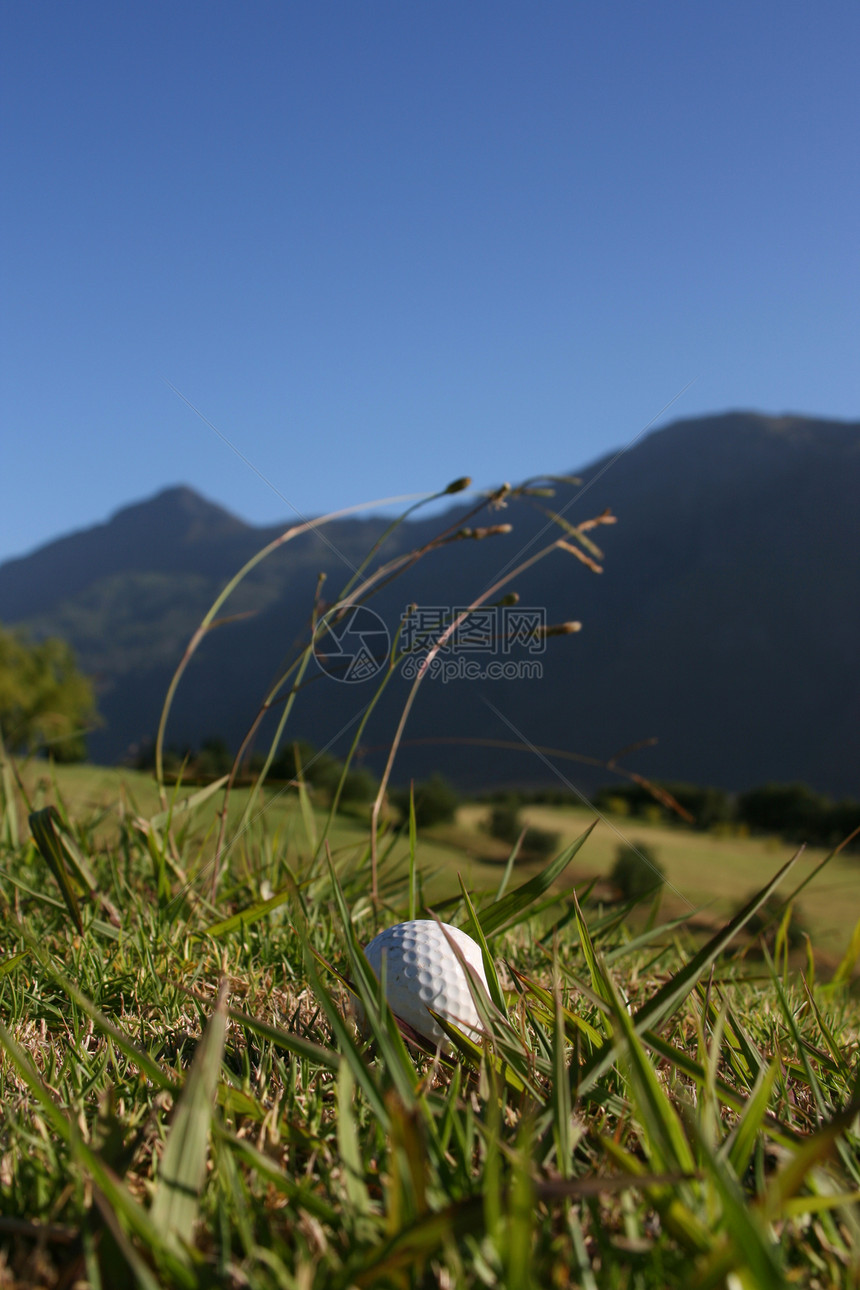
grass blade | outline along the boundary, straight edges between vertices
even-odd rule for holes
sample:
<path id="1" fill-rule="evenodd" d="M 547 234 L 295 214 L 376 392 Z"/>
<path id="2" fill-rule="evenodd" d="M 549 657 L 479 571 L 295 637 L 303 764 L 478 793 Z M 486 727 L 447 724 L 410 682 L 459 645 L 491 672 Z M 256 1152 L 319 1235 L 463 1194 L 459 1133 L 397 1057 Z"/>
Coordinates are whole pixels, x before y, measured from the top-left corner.
<path id="1" fill-rule="evenodd" d="M 316 821 L 304 778 L 299 753 L 298 745 L 294 745 L 294 754 L 296 762 L 296 776 L 301 815 L 309 847 L 311 854 L 316 855 L 318 847 L 318 835 Z"/>
<path id="2" fill-rule="evenodd" d="M 411 922 L 416 918 L 417 896 L 416 867 L 417 835 L 417 826 L 414 799 L 414 781 L 410 781 L 409 810 L 409 876 L 408 899 L 408 918 Z"/>
<path id="3" fill-rule="evenodd" d="M 481 925 L 487 937 L 504 928 L 508 930 L 528 918 L 533 906 L 558 878 L 589 837 L 596 824 L 596 819 L 582 835 L 566 848 L 538 874 L 502 899 L 491 903 L 480 911 Z"/>
<path id="4" fill-rule="evenodd" d="M 176 803 L 172 803 L 167 809 L 160 811 L 148 819 L 149 826 L 157 830 L 182 822 L 226 785 L 229 779 L 229 775 L 224 775 L 208 784 Z"/>
<path id="5" fill-rule="evenodd" d="M 495 897 L 496 902 L 501 901 L 507 889 L 516 859 L 519 854 L 525 835 L 524 829 L 513 845 L 505 866 Z"/>
<path id="6" fill-rule="evenodd" d="M 835 1065 L 845 1079 L 850 1079 L 850 1066 L 831 1029 L 819 1007 L 813 991 L 805 978 L 803 984 L 807 999 L 814 1013 L 818 1027 L 824 1039 Z"/>
<path id="7" fill-rule="evenodd" d="M 55 878 L 67 907 L 79 933 L 83 934 L 83 926 L 77 899 L 69 875 L 67 865 L 73 863 L 72 859 L 57 831 L 56 824 L 59 818 L 55 807 L 50 806 L 29 815 L 29 823 L 33 838 L 39 851 Z"/>
<path id="8" fill-rule="evenodd" d="M 513 1160 L 508 1198 L 507 1221 L 504 1228 L 506 1239 L 504 1249 L 506 1272 L 505 1284 L 513 1290 L 517 1287 L 527 1288 L 533 1285 L 530 1266 L 531 1262 L 533 1236 L 536 1220 L 535 1188 L 532 1176 L 532 1144 L 533 1128 L 531 1116 L 527 1114 L 521 1118 Z"/>
<path id="9" fill-rule="evenodd" d="M 763 904 L 796 862 L 802 852 L 797 852 L 745 906 L 673 977 L 652 996 L 635 1015 L 633 1024 L 636 1034 L 659 1025 L 676 1010 L 734 937 Z M 616 1054 L 616 1043 L 608 1039 L 597 1052 L 584 1063 L 580 1081 L 580 1094 L 587 1092 L 613 1064 Z"/>
<path id="10" fill-rule="evenodd" d="M 721 1285 L 730 1270 L 748 1271 L 752 1275 L 748 1278 L 741 1275 L 739 1283 L 754 1286 L 759 1290 L 785 1290 L 786 1283 L 780 1259 L 778 1242 L 767 1229 L 756 1207 L 751 1207 L 739 1184 L 701 1137 L 697 1146 L 705 1158 L 708 1180 L 719 1197 L 723 1215 L 723 1224 L 729 1232 L 731 1256 L 722 1248 L 716 1247 L 698 1285 Z"/>
<path id="11" fill-rule="evenodd" d="M 337 1092 L 337 1139 L 339 1154 L 343 1165 L 344 1185 L 349 1202 L 358 1213 L 365 1215 L 371 1211 L 371 1204 L 362 1166 L 360 1140 L 356 1122 L 354 1101 L 355 1081 L 348 1061 L 342 1058 L 338 1075 Z"/>
<path id="12" fill-rule="evenodd" d="M 334 1071 L 338 1069 L 340 1059 L 337 1052 L 303 1036 L 286 1031 L 240 1010 L 231 1007 L 227 1009 L 229 1018 L 235 1021 L 272 1045 L 302 1059 Z"/>
<path id="13" fill-rule="evenodd" d="M 769 1101 L 778 1070 L 778 1063 L 775 1061 L 762 1070 L 751 1097 L 729 1141 L 728 1160 L 736 1177 L 743 1178 L 753 1154 L 757 1138 L 765 1118 Z"/>
<path id="14" fill-rule="evenodd" d="M 660 1214 L 664 1225 L 686 1250 L 697 1254 L 710 1252 L 712 1246 L 712 1237 L 708 1228 L 689 1207 L 678 1198 L 677 1186 L 651 1182 L 651 1172 L 643 1162 L 612 1139 L 605 1137 L 601 1139 L 601 1147 L 619 1167 L 638 1180 L 648 1200 Z"/>
<path id="15" fill-rule="evenodd" d="M 173 1117 L 160 1167 L 151 1209 L 151 1219 L 178 1250 L 193 1243 L 194 1227 L 198 1215 L 199 1199 L 205 1181 L 212 1113 L 225 1042 L 227 1021 L 226 984 L 222 984 L 214 1010 L 196 1052 Z"/>
<path id="16" fill-rule="evenodd" d="M 13 779 L 12 765 L 0 731 L 0 795 L 2 795 L 2 828 L 0 828 L 0 837 L 7 842 L 12 849 L 17 849 L 20 843 L 17 808 L 17 804 Z"/>
<path id="17" fill-rule="evenodd" d="M 458 880 L 466 907 L 473 936 L 481 948 L 484 969 L 492 1001 L 502 1014 L 506 1016 L 507 1006 L 500 984 L 494 960 L 489 950 L 482 926 L 471 899 L 460 874 L 458 874 Z"/>
<path id="18" fill-rule="evenodd" d="M 567 1180 L 570 1176 L 573 1141 L 571 1131 L 572 1097 L 566 1058 L 566 1031 L 561 987 L 556 964 L 554 987 L 554 1012 L 552 1034 L 553 1081 L 552 1086 L 553 1128 L 555 1139 L 557 1169 L 562 1179 Z"/>
<path id="19" fill-rule="evenodd" d="M 763 1209 L 767 1219 L 772 1222 L 782 1213 L 787 1202 L 796 1196 L 806 1181 L 808 1174 L 831 1156 L 840 1137 L 853 1123 L 860 1111 L 860 1105 L 856 1102 L 830 1120 L 819 1132 L 801 1141 L 790 1158 L 773 1180 L 763 1201 Z"/>
<path id="20" fill-rule="evenodd" d="M 608 991 L 613 1017 L 613 1026 L 623 1039 L 623 1049 L 634 1097 L 638 1107 L 648 1151 L 659 1172 L 693 1173 L 695 1169 L 695 1160 L 677 1114 L 659 1081 L 655 1071 L 636 1033 L 633 1021 L 625 1005 L 619 998 L 610 977 L 603 971 L 603 990 Z"/>
<path id="21" fill-rule="evenodd" d="M 498 1076 L 511 1088 L 519 1093 L 529 1090 L 534 1096 L 542 1100 L 543 1096 L 538 1089 L 526 1083 L 501 1056 L 492 1051 L 486 1052 L 481 1045 L 477 1043 L 445 1018 L 429 1008 L 431 1015 L 463 1058 L 477 1070 L 483 1059 L 487 1061 Z"/>
<path id="22" fill-rule="evenodd" d="M 848 945 L 830 983 L 831 986 L 837 987 L 846 983 L 850 980 L 860 956 L 860 918 L 855 925 Z"/>
<path id="23" fill-rule="evenodd" d="M 29 954 L 30 950 L 25 950 L 0 961 L 0 978 L 13 971 L 19 965 L 26 960 Z"/>
<path id="24" fill-rule="evenodd" d="M 296 882 L 290 874 L 286 884 L 269 898 L 258 902 L 228 917 L 210 925 L 199 932 L 194 933 L 194 939 L 203 939 L 210 937 L 217 940 L 226 937 L 241 928 L 247 927 L 264 918 L 270 913 L 283 905 L 292 897 L 301 902 L 301 897 Z"/>
<path id="25" fill-rule="evenodd" d="M 578 1030 L 595 1048 L 600 1047 L 602 1036 L 588 1021 L 567 1008 L 562 1008 L 562 1014 L 569 1038 L 573 1041 Z M 540 1003 L 548 1016 L 554 1015 L 555 1009 L 554 997 L 551 991 L 531 979 L 509 964 L 509 969 L 517 982 Z"/>
<path id="26" fill-rule="evenodd" d="M 31 937 L 25 933 L 31 952 L 37 957 L 45 971 L 53 978 L 64 992 L 124 1054 L 156 1087 L 171 1091 L 177 1091 L 175 1082 L 148 1053 L 133 1041 L 126 1033 L 107 1018 L 96 1006 L 67 976 L 52 965 Z"/>
<path id="27" fill-rule="evenodd" d="M 332 1283 L 336 1290 L 343 1290 L 352 1286 L 365 1287 L 402 1284 L 399 1274 L 432 1256 L 447 1242 L 466 1235 L 480 1238 L 483 1228 L 483 1197 L 479 1194 L 456 1202 L 445 1208 L 427 1214 L 407 1226 L 383 1245 L 371 1251 L 358 1266 L 347 1270 L 346 1274 Z"/>

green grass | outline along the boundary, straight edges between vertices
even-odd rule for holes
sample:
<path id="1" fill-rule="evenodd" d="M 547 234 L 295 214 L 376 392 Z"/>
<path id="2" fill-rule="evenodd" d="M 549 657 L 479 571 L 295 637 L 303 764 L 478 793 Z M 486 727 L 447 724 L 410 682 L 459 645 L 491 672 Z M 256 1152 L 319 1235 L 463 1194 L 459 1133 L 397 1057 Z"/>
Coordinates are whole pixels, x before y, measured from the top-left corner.
<path id="1" fill-rule="evenodd" d="M 682 826 L 655 825 L 621 816 L 608 816 L 597 825 L 588 849 L 575 870 L 579 879 L 610 874 L 617 847 L 624 841 L 640 839 L 654 849 L 672 887 L 666 888 L 664 911 L 679 914 L 690 911 L 690 905 L 705 910 L 710 919 L 725 918 L 762 883 L 771 871 L 794 854 L 797 848 L 772 837 L 756 838 L 697 832 Z M 855 851 L 836 856 L 799 899 L 800 912 L 826 965 L 843 955 L 860 914 L 856 898 L 860 868 L 860 859 Z M 558 833 L 563 843 L 573 839 L 595 816 L 586 808 L 530 807 L 522 809 L 523 822 Z M 489 849 L 479 827 L 489 808 L 473 804 L 460 811 L 458 839 L 464 846 Z M 797 883 L 812 874 L 828 854 L 822 848 L 806 848 L 796 864 Z"/>
<path id="2" fill-rule="evenodd" d="M 6 933 L 0 965 L 0 1236 L 6 1285 L 281 1286 L 422 1285 L 754 1286 L 857 1285 L 860 1160 L 856 1130 L 858 1010 L 849 992 L 791 967 L 779 944 L 775 966 L 747 960 L 743 932 L 702 948 L 702 938 L 593 903 L 575 907 L 570 874 L 604 871 L 614 843 L 599 824 L 553 887 L 553 906 L 515 870 L 503 903 L 470 882 L 477 918 L 499 972 L 504 1010 L 482 1001 L 488 1036 L 482 1047 L 458 1037 L 457 1059 L 441 1061 L 404 1042 L 356 954 L 378 927 L 406 915 L 409 872 L 394 859 L 409 843 L 381 839 L 381 908 L 368 899 L 366 827 L 341 821 L 331 836 L 332 866 L 313 854 L 295 792 L 283 796 L 231 848 L 216 909 L 208 904 L 204 857 L 217 802 L 210 798 L 184 834 L 142 828 L 158 807 L 144 778 L 124 775 L 137 808 L 103 814 L 119 787 L 118 773 L 71 766 L 58 774 L 68 826 L 56 834 L 86 864 L 84 877 L 68 872 L 83 927 L 78 931 L 48 864 L 30 840 L 3 850 L 0 897 Z M 669 871 L 696 891 L 696 868 L 735 844 L 667 830 L 661 843 Z M 440 860 L 446 881 L 457 866 L 450 846 L 418 841 L 417 869 Z M 343 976 L 363 994 L 371 1032 L 369 1043 L 354 1031 Z M 760 851 L 757 874 L 761 886 L 777 871 L 783 856 Z M 552 828 L 574 834 L 582 814 L 552 812 Z M 447 920 L 469 927 L 470 909 L 462 899 L 445 910 Z M 457 828 L 468 836 L 477 808 L 465 808 Z M 687 856 L 687 869 L 675 869 L 669 839 Z M 788 893 L 802 877 L 797 865 L 778 890 Z M 528 819 L 547 825 L 549 813 L 534 810 Z"/>
<path id="3" fill-rule="evenodd" d="M 663 914 L 670 918 L 700 909 L 700 920 L 713 924 L 725 918 L 797 849 L 777 839 L 719 835 L 611 815 L 598 822 L 587 849 L 572 865 L 560 885 L 562 889 L 609 875 L 621 841 L 641 839 L 655 850 L 671 885 L 664 890 Z M 457 892 L 457 873 L 481 891 L 496 886 L 509 848 L 488 836 L 482 827 L 490 808 L 477 803 L 461 806 L 454 826 L 436 826 L 422 838 L 421 857 L 429 898 L 444 899 Z M 50 774 L 44 764 L 31 763 L 22 775 L 31 794 L 41 781 L 46 801 L 51 799 L 54 780 L 72 816 L 106 812 L 96 835 L 109 840 L 117 828 L 121 801 L 131 801 L 145 816 L 158 810 L 158 792 L 151 775 L 139 771 L 83 765 L 58 766 Z M 799 898 L 798 913 L 811 934 L 823 968 L 834 967 L 846 950 L 860 913 L 855 898 L 860 865 L 856 852 L 836 856 Z M 571 842 L 594 820 L 594 813 L 585 807 L 532 806 L 522 809 L 523 822 L 557 833 L 563 845 Z M 270 833 L 283 828 L 289 819 L 291 834 L 302 834 L 297 795 L 274 788 L 263 791 L 263 822 Z M 361 846 L 368 830 L 359 820 L 339 815 L 333 826 L 333 844 Z M 827 855 L 821 848 L 810 847 L 798 858 L 796 884 L 813 873 Z M 247 789 L 237 789 L 231 807 L 231 820 L 239 819 L 247 799 Z M 211 826 L 212 812 L 197 817 L 194 836 L 202 842 Z M 395 848 L 395 856 L 405 864 L 409 846 L 406 839 Z M 320 833 L 328 813 L 319 805 L 315 811 Z M 527 875 L 536 867 L 525 865 L 520 870 Z"/>

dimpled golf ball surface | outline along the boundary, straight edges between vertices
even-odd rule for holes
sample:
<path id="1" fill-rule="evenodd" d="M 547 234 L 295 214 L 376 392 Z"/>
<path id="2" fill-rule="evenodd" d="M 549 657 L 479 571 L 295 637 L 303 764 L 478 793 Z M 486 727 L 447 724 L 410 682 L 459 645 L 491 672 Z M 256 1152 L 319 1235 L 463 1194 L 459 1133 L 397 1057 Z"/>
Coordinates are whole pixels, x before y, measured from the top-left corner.
<path id="1" fill-rule="evenodd" d="M 473 1036 L 480 1028 L 480 1022 L 464 971 L 447 938 L 451 938 L 486 986 L 481 947 L 461 930 L 429 920 L 414 920 L 395 925 L 378 934 L 366 947 L 365 954 L 377 977 L 381 979 L 383 956 L 386 960 L 386 995 L 392 1011 L 425 1037 L 437 1043 L 447 1043 L 447 1038 L 428 1011 L 428 1007 Z"/>

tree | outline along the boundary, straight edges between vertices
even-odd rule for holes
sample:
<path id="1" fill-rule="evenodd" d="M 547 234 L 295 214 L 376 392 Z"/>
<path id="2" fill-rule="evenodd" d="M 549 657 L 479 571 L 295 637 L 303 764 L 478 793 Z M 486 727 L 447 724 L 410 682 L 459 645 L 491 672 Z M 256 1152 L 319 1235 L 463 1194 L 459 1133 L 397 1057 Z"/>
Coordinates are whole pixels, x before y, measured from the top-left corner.
<path id="1" fill-rule="evenodd" d="M 98 719 L 92 682 L 78 670 L 71 646 L 57 638 L 48 638 L 40 642 L 32 642 L 20 633 L 0 627 L 0 728 L 5 745 L 10 751 L 29 753 L 48 751 L 59 761 L 82 760 L 85 756 L 84 732 Z"/>

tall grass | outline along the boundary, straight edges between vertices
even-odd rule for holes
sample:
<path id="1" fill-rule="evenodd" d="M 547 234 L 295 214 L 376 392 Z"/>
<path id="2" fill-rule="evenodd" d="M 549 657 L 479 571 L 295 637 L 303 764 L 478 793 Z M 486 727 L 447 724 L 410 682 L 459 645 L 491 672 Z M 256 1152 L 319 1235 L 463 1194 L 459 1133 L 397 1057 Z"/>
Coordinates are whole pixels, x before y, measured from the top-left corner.
<path id="1" fill-rule="evenodd" d="M 399 865 L 380 797 L 362 845 L 332 848 L 331 816 L 320 816 L 301 781 L 294 786 L 293 832 L 271 830 L 259 795 L 236 826 L 225 809 L 231 781 L 183 797 L 181 787 L 147 818 L 130 803 L 117 810 L 108 841 L 101 818 L 71 818 L 61 799 L 30 813 L 30 835 L 16 834 L 18 807 L 33 807 L 5 771 L 0 897 L 5 930 L 0 967 L 0 1286 L 342 1287 L 361 1286 L 854 1286 L 859 1282 L 858 1016 L 847 958 L 833 983 L 817 980 L 812 955 L 798 967 L 788 951 L 790 906 L 784 905 L 772 957 L 750 965 L 743 930 L 774 893 L 791 895 L 790 861 L 706 944 L 650 909 L 604 907 L 566 884 L 567 866 L 589 843 L 585 834 L 536 874 L 509 869 L 493 895 L 460 888 L 443 907 L 445 920 L 465 927 L 483 948 L 489 991 L 472 979 L 484 1036 L 478 1043 L 444 1022 L 451 1049 L 437 1053 L 393 1016 L 360 948 L 382 923 L 443 912 L 424 906 L 420 836 L 411 823 L 407 864 Z M 362 596 L 410 565 L 406 557 L 366 566 L 344 596 Z M 310 655 L 304 651 L 262 702 L 294 693 Z M 357 1032 L 349 1005 L 359 998 L 367 1033 Z"/>

